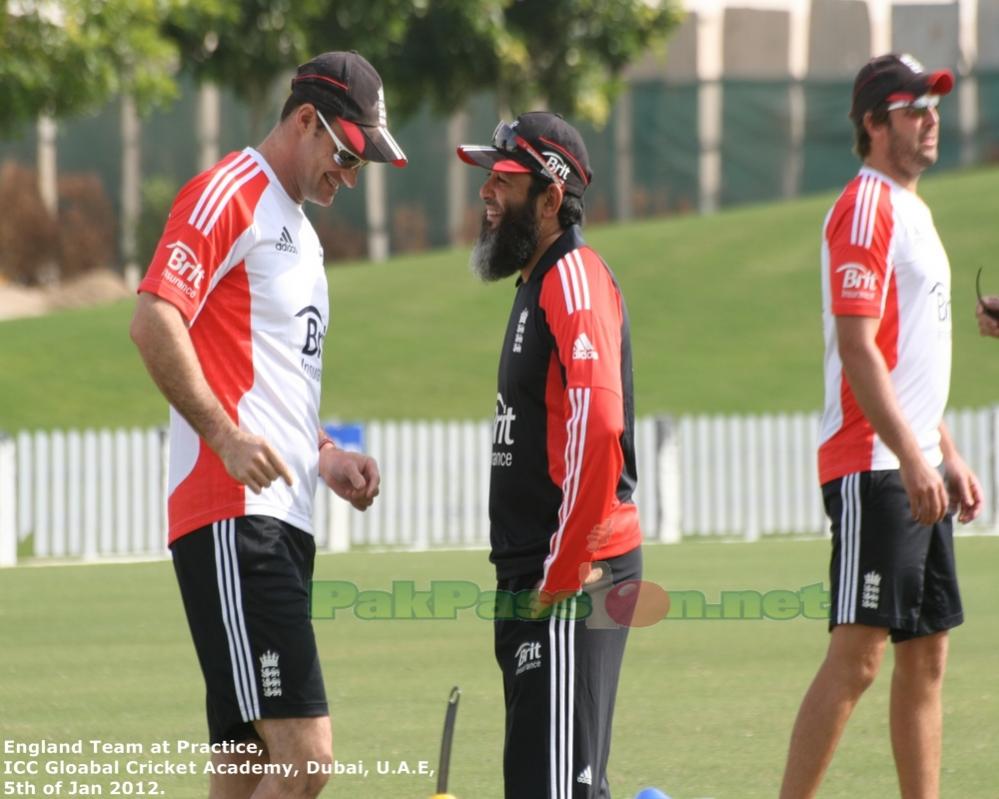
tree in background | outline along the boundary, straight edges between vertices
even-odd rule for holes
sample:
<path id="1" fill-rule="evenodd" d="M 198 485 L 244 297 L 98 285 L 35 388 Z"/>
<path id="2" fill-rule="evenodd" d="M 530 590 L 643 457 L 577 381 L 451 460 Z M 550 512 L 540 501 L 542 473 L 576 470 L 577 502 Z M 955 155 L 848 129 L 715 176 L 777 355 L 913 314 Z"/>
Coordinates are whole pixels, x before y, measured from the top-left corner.
<path id="1" fill-rule="evenodd" d="M 48 212 L 57 213 L 55 129 L 51 122 L 99 109 L 116 96 L 122 96 L 122 179 L 119 197 L 120 257 L 134 270 L 141 256 L 136 237 L 142 210 L 139 114 L 177 96 L 180 72 L 228 90 L 247 103 L 252 141 L 260 140 L 273 116 L 277 84 L 285 84 L 295 67 L 318 52 L 351 48 L 364 54 L 382 73 L 391 115 L 400 122 L 425 106 L 447 117 L 461 111 L 477 92 L 494 91 L 501 114 L 541 104 L 599 124 L 607 118 L 626 65 L 665 38 L 679 20 L 678 0 L 3 0 L 0 21 L 0 135 L 40 118 L 50 120 L 39 128 L 39 187 Z M 369 219 L 369 230 L 386 237 L 384 220 Z M 381 247 L 369 240 L 369 253 L 387 253 L 387 238 Z M 374 185 L 370 208 L 385 209 Z"/>
<path id="2" fill-rule="evenodd" d="M 437 113 L 449 115 L 460 109 L 468 98 L 476 92 L 495 87 L 503 63 L 514 46 L 506 29 L 503 11 L 507 3 L 494 0 L 346 0 L 330 4 L 312 29 L 312 50 L 319 51 L 333 49 L 356 49 L 376 66 L 385 84 L 387 105 L 394 118 L 404 119 L 413 115 L 426 103 Z"/>
<path id="3" fill-rule="evenodd" d="M 178 95 L 175 79 L 177 48 L 162 35 L 160 22 L 168 0 L 23 0 L 3 3 L 0 24 L 0 133 L 15 133 L 38 121 L 37 170 L 19 175 L 9 170 L 0 171 L 5 191 L 15 185 L 26 201 L 5 205 L 4 231 L 0 231 L 0 276 L 28 283 L 46 282 L 94 267 L 112 265 L 115 251 L 115 217 L 101 182 L 92 175 L 58 176 L 55 121 L 102 108 L 115 96 L 126 98 L 123 107 L 135 113 L 169 101 Z M 29 234 L 46 236 L 45 245 L 34 247 L 29 258 L 17 258 L 17 244 Z M 123 142 L 123 151 L 132 145 L 135 153 L 129 163 L 138 180 L 138 143 Z M 124 213 L 122 231 L 130 233 L 130 216 Z M 121 246 L 127 258 L 131 237 L 124 237 Z M 122 210 L 134 210 L 126 202 Z"/>
<path id="4" fill-rule="evenodd" d="M 246 103 L 249 111 L 251 138 L 255 140 L 263 137 L 267 123 L 268 101 L 274 82 L 310 56 L 309 30 L 320 13 L 330 4 L 330 0 L 207 0 L 196 2 L 172 2 L 163 27 L 164 33 L 175 42 L 181 53 L 180 66 L 199 82 L 212 82 L 229 90 Z"/>
<path id="5" fill-rule="evenodd" d="M 178 90 L 172 76 L 176 69 L 177 49 L 161 32 L 159 25 L 169 0 L 61 0 L 54 2 L 23 0 L 17 3 L 4 2 L 0 25 L 0 132 L 7 133 L 43 114 L 62 119 L 100 108 L 118 94 L 128 92 L 143 109 L 175 99 Z"/>
<path id="6" fill-rule="evenodd" d="M 522 107 L 541 98 L 560 110 L 601 123 L 609 113 L 623 68 L 650 47 L 662 43 L 681 18 L 675 0 L 371 0 L 207 0 L 197 3 L 173 0 L 164 32 L 180 46 L 181 66 L 198 80 L 212 80 L 248 102 L 253 137 L 262 136 L 268 101 L 275 84 L 315 53 L 340 49 L 356 49 L 375 65 L 385 81 L 388 105 L 396 119 L 406 119 L 427 102 L 437 113 L 453 114 L 476 92 L 493 89 L 503 106 Z"/>
<path id="7" fill-rule="evenodd" d="M 662 43 L 682 18 L 676 0 L 415 0 L 348 0 L 327 4 L 327 9 L 310 28 L 314 51 L 347 47 L 360 50 L 382 73 L 392 113 L 405 119 L 427 101 L 436 112 L 449 114 L 463 107 L 473 93 L 495 89 L 500 107 L 524 109 L 538 102 L 599 124 L 605 120 L 619 88 L 622 69 L 648 49 Z"/>
<path id="8" fill-rule="evenodd" d="M 623 68 L 648 48 L 662 42 L 679 20 L 676 0 L 330 0 L 23 0 L 5 0 L 0 18 L 0 132 L 45 113 L 62 119 L 97 108 L 119 93 L 130 93 L 142 110 L 177 96 L 176 70 L 187 70 L 199 81 L 210 80 L 229 89 L 249 104 L 255 135 L 259 135 L 273 83 L 315 53 L 333 49 L 356 49 L 375 63 L 385 80 L 390 106 L 399 117 L 410 116 L 426 101 L 438 112 L 451 113 L 477 91 L 495 89 L 503 105 L 521 107 L 540 98 L 566 112 L 600 122 L 607 116 Z"/>
<path id="9" fill-rule="evenodd" d="M 497 84 L 509 105 L 522 110 L 534 98 L 544 99 L 549 107 L 598 123 L 606 120 L 615 96 L 621 88 L 621 74 L 628 65 L 650 48 L 664 44 L 668 35 L 683 18 L 677 3 L 640 0 L 518 0 L 507 4 L 504 16 L 508 35 L 518 45 L 504 62 Z"/>

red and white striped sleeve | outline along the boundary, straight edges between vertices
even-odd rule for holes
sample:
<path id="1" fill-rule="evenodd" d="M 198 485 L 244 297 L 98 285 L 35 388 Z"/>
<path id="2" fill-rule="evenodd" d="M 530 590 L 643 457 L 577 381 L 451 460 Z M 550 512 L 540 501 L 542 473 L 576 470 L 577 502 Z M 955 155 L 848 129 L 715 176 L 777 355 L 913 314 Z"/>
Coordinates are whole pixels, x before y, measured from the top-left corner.
<path id="1" fill-rule="evenodd" d="M 848 185 L 832 210 L 826 229 L 826 241 L 829 252 L 829 271 L 831 310 L 834 315 L 879 317 L 883 315 L 884 298 L 890 276 L 889 249 L 893 231 L 893 216 L 890 184 L 874 175 L 863 173 Z"/>
<path id="2" fill-rule="evenodd" d="M 539 300 L 556 343 L 558 360 L 565 380 L 561 418 L 565 429 L 565 444 L 558 474 L 562 475 L 562 501 L 558 516 L 558 527 L 551 535 L 541 590 L 545 600 L 557 600 L 580 589 L 589 571 L 594 552 L 587 538 L 610 516 L 617 504 L 616 492 L 625 460 L 620 441 L 624 426 L 621 373 L 621 355 L 623 314 L 619 292 L 608 269 L 591 249 L 583 247 L 566 254 L 545 276 Z"/>
<path id="3" fill-rule="evenodd" d="M 139 290 L 154 294 L 174 304 L 190 323 L 227 266 L 231 266 L 233 245 L 252 223 L 256 203 L 269 181 L 253 154 L 244 151 L 231 154 L 212 169 L 195 177 L 183 187 L 176 197 L 163 233 Z"/>

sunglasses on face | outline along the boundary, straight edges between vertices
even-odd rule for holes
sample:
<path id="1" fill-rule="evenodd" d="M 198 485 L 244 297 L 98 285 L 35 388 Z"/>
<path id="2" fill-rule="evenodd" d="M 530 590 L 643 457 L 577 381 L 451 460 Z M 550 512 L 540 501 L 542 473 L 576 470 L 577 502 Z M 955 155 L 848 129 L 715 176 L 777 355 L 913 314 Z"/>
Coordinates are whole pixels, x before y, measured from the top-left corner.
<path id="1" fill-rule="evenodd" d="M 976 278 L 976 292 L 977 298 L 983 309 L 986 315 L 995 320 L 999 321 L 999 309 L 992 308 L 987 304 L 985 302 L 981 290 L 980 282 L 983 269 L 980 266 Z"/>
<path id="2" fill-rule="evenodd" d="M 543 175 L 551 180 L 560 187 L 564 188 L 565 180 L 548 168 L 547 163 L 540 153 L 508 123 L 500 121 L 493 134 L 492 141 L 493 146 L 502 151 L 509 153 L 523 152 L 530 156 L 538 165 Z"/>
<path id="3" fill-rule="evenodd" d="M 910 115 L 920 117 L 925 116 L 930 110 L 938 107 L 941 99 L 939 95 L 931 94 L 926 94 L 912 100 L 899 100 L 888 104 L 887 109 L 888 111 L 904 109 Z"/>
<path id="4" fill-rule="evenodd" d="M 316 108 L 316 113 L 322 124 L 333 140 L 336 150 L 333 155 L 333 159 L 337 165 L 345 169 L 359 169 L 370 163 L 356 154 L 341 142 L 318 108 Z"/>

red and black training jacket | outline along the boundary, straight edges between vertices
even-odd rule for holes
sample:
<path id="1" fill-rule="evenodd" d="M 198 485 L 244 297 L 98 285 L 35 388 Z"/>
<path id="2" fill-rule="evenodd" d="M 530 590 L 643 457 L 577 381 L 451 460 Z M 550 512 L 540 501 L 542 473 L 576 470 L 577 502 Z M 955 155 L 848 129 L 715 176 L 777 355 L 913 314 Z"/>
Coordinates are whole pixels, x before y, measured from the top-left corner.
<path id="1" fill-rule="evenodd" d="M 519 279 L 500 358 L 490 488 L 491 556 L 499 580 L 536 573 L 543 579 L 542 590 L 557 597 L 578 591 L 589 570 L 589 564 L 623 554 L 641 545 L 638 511 L 631 498 L 637 481 L 634 447 L 634 408 L 630 332 L 626 306 L 614 275 L 598 254 L 584 243 L 578 226 L 572 226 L 548 249 L 525 282 Z"/>

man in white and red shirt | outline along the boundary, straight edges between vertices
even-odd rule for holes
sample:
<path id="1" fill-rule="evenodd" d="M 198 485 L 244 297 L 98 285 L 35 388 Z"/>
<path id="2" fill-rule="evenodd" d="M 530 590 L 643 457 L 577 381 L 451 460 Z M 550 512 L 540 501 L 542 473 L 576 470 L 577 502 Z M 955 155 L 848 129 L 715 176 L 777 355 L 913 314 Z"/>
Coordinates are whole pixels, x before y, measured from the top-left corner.
<path id="1" fill-rule="evenodd" d="M 209 737 L 218 750 L 213 759 L 211 796 L 317 796 L 327 778 L 306 768 L 307 762 L 331 763 L 332 749 L 328 709 L 310 617 L 309 594 L 315 550 L 312 532 L 312 505 L 318 479 L 363 511 L 378 493 L 379 472 L 371 457 L 339 450 L 320 430 L 319 413 L 323 345 L 330 319 L 323 249 L 301 206 L 306 200 L 328 207 L 341 187 L 354 188 L 360 168 L 370 160 L 405 165 L 405 157 L 386 127 L 382 82 L 374 68 L 356 52 L 329 52 L 299 66 L 279 122 L 259 146 L 231 154 L 181 188 L 140 291 L 131 334 L 152 377 L 170 403 L 169 542 L 190 628 L 206 683 Z M 293 765 L 290 776 L 239 770 L 248 762 Z"/>
<path id="2" fill-rule="evenodd" d="M 939 99 L 951 91 L 954 80 L 950 71 L 927 72 L 910 55 L 887 55 L 870 60 L 856 76 L 850 115 L 863 168 L 844 190 L 825 219 L 822 240 L 822 287 L 825 334 L 825 403 L 818 458 L 825 505 L 832 524 L 830 642 L 827 656 L 805 697 L 793 731 L 781 795 L 783 799 L 814 797 L 853 707 L 878 673 L 888 637 L 896 647 L 889 723 L 902 797 L 938 797 L 942 726 L 941 689 L 950 629 L 964 621 L 954 562 L 952 512 L 964 523 L 976 518 L 981 508 L 981 487 L 956 450 L 943 421 L 950 383 L 951 355 L 950 266 L 929 210 L 916 193 L 919 175 L 938 159 Z"/>

